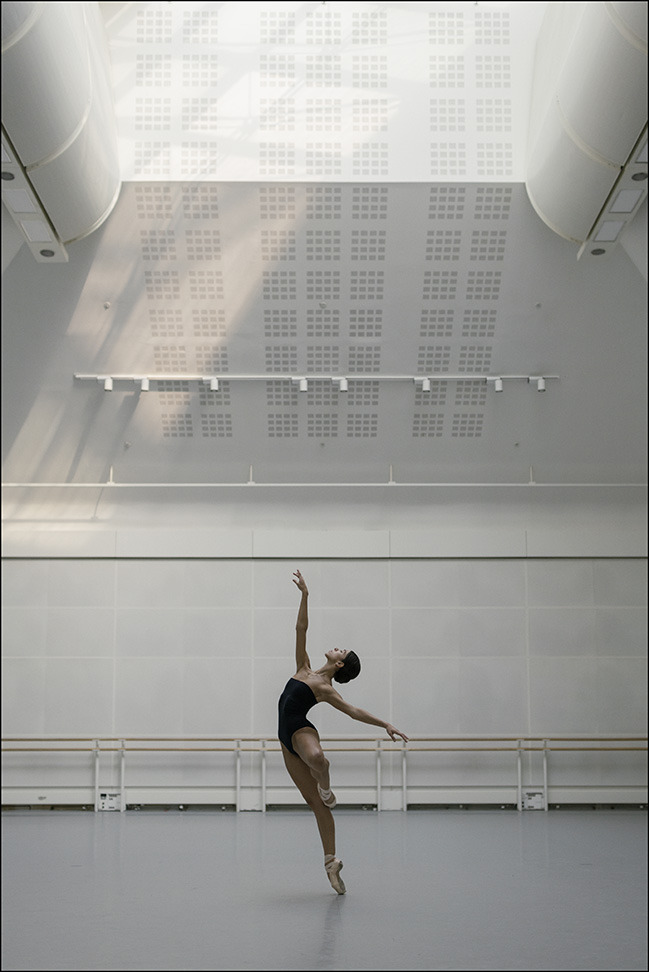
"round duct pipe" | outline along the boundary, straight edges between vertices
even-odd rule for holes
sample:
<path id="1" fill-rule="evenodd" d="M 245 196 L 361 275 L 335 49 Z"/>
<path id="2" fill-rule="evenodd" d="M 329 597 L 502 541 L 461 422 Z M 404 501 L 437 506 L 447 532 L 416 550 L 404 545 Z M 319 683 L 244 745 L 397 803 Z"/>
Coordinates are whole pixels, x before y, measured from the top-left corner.
<path id="1" fill-rule="evenodd" d="M 2 2 L 2 126 L 31 184 L 61 241 L 65 244 L 88 235 L 106 219 L 117 201 L 121 185 L 116 124 L 114 115 L 107 43 L 97 3 L 21 2 Z"/>
<path id="2" fill-rule="evenodd" d="M 646 124 L 647 120 L 647 6 L 645 2 L 609 3 L 549 3 L 536 50 L 527 161 L 526 186 L 531 203 L 546 224 L 563 237 L 579 244 L 586 240 Z"/>

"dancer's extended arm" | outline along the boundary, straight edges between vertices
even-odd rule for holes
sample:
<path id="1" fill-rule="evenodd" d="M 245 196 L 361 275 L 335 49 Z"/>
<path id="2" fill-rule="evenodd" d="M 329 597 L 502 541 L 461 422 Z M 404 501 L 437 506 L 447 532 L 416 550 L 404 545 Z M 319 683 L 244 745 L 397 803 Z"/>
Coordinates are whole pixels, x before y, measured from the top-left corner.
<path id="1" fill-rule="evenodd" d="M 299 571 L 296 571 L 293 581 L 301 592 L 301 598 L 296 625 L 296 671 L 298 672 L 304 668 L 310 668 L 310 660 L 306 650 L 306 634 L 308 627 L 308 608 L 307 604 L 308 596 L 308 590 L 305 582 Z"/>
<path id="2" fill-rule="evenodd" d="M 404 741 L 408 742 L 408 737 L 403 733 L 392 725 L 384 720 L 377 718 L 367 711 L 346 702 L 332 686 L 330 689 L 326 689 L 326 695 L 324 700 L 336 708 L 350 716 L 354 720 L 381 727 L 385 729 L 393 741 L 396 741 L 395 736 L 401 737 Z"/>

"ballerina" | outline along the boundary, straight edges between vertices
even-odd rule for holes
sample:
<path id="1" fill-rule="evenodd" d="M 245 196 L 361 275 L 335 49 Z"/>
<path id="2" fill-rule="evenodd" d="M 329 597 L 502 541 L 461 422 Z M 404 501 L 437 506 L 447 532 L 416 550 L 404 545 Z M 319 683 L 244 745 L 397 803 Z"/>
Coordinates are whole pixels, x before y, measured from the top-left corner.
<path id="1" fill-rule="evenodd" d="M 314 671 L 306 650 L 306 634 L 308 626 L 308 588 L 298 569 L 292 579 L 302 594 L 296 624 L 296 673 L 289 680 L 279 700 L 279 724 L 278 733 L 286 768 L 305 801 L 315 815 L 324 852 L 325 869 L 331 885 L 338 894 L 345 894 L 345 886 L 340 875 L 343 863 L 335 854 L 335 828 L 332 812 L 337 800 L 331 789 L 329 770 L 330 764 L 323 752 L 317 728 L 305 717 L 310 708 L 320 702 L 326 702 L 358 721 L 384 728 L 393 741 L 398 737 L 408 742 L 406 735 L 389 723 L 345 701 L 332 685 L 332 680 L 345 683 L 358 676 L 362 666 L 354 650 L 333 648 L 325 652 L 326 663 Z"/>

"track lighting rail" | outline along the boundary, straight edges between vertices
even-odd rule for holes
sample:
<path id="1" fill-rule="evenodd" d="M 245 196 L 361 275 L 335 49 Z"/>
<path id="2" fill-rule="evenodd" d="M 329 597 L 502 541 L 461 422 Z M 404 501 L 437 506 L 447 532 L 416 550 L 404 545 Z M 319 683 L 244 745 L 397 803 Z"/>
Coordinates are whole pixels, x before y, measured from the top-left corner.
<path id="1" fill-rule="evenodd" d="M 424 392 L 430 392 L 432 383 L 469 382 L 493 385 L 496 392 L 502 391 L 504 382 L 520 382 L 535 383 L 538 391 L 546 391 L 546 382 L 559 380 L 559 375 L 539 374 L 438 374 L 418 375 L 396 374 L 360 374 L 344 375 L 322 374 L 232 374 L 228 373 L 212 374 L 190 374 L 182 373 L 160 374 L 132 374 L 110 373 L 87 374 L 77 373 L 73 376 L 76 381 L 103 383 L 105 391 L 113 391 L 116 382 L 139 384 L 141 391 L 153 390 L 157 382 L 181 381 L 206 386 L 213 391 L 219 391 L 220 382 L 272 382 L 281 381 L 297 384 L 301 392 L 308 392 L 309 382 L 330 382 L 338 386 L 340 393 L 347 391 L 350 382 L 374 382 L 411 383 Z"/>

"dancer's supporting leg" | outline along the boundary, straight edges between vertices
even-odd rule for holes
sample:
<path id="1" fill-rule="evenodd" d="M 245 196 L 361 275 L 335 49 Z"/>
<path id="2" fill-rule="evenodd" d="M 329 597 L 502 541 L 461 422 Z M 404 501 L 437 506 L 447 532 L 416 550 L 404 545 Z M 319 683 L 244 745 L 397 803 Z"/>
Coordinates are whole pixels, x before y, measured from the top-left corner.
<path id="1" fill-rule="evenodd" d="M 333 816 L 330 809 L 324 804 L 318 792 L 318 784 L 310 768 L 301 758 L 290 753 L 286 747 L 282 744 L 282 750 L 286 767 L 291 777 L 306 803 L 315 815 L 325 857 L 325 868 L 333 888 L 340 894 L 345 894 L 345 887 L 339 875 L 343 864 L 335 856 L 335 826 Z M 328 783 L 328 763 L 327 762 L 327 778 L 322 781 Z"/>

